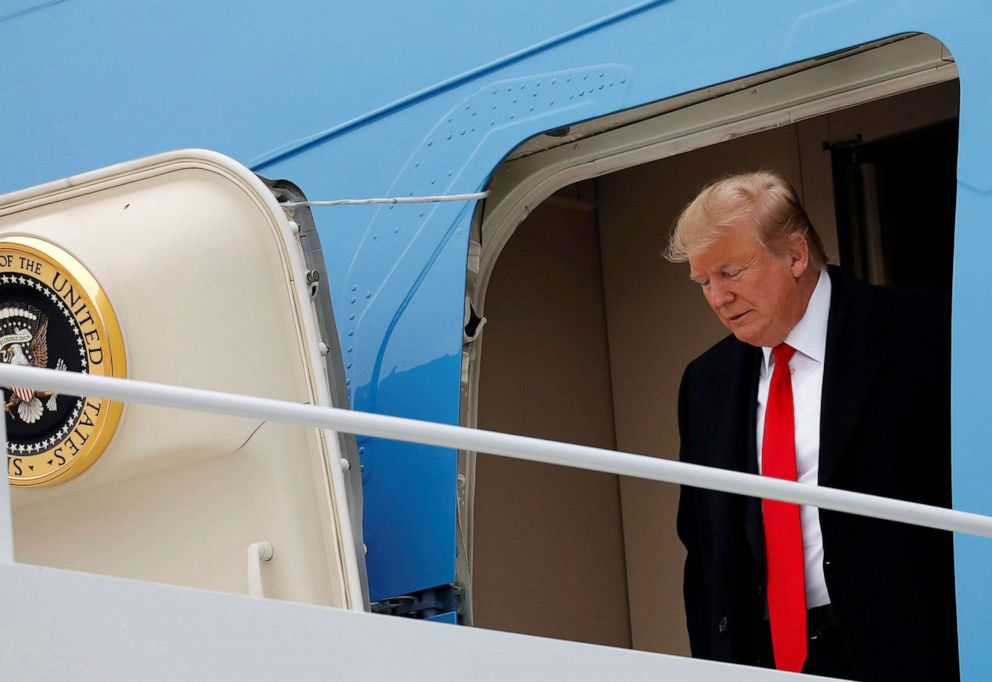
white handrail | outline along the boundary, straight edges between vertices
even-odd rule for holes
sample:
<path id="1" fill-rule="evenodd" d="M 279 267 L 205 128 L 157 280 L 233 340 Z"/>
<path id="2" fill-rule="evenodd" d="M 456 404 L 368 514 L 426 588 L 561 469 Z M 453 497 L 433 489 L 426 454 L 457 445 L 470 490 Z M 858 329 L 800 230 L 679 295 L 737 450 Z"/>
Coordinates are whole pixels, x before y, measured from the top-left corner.
<path id="1" fill-rule="evenodd" d="M 579 445 L 342 409 L 299 404 L 290 402 L 132 380 L 93 376 L 70 372 L 14 366 L 0 363 L 0 384 L 55 391 L 62 394 L 97 396 L 114 400 L 300 424 L 351 433 L 452 448 L 685 485 L 794 503 L 992 538 L 992 517 L 871 495 L 768 478 L 762 476 Z"/>
<path id="2" fill-rule="evenodd" d="M 258 541 L 250 544 L 246 551 L 248 583 L 248 595 L 252 597 L 261 598 L 265 597 L 262 573 L 262 562 L 266 562 L 271 561 L 274 555 L 274 551 L 270 542 L 266 541 Z"/>

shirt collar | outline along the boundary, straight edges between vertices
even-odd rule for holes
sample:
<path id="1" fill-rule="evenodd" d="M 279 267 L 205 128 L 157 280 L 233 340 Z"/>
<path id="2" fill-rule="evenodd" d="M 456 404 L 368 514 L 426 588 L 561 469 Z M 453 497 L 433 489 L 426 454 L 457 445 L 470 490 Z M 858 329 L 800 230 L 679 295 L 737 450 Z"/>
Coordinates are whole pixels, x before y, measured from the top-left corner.
<path id="1" fill-rule="evenodd" d="M 826 270 L 822 270 L 815 288 L 810 298 L 804 315 L 787 336 L 784 342 L 806 356 L 820 363 L 824 362 L 827 328 L 831 295 L 831 284 L 829 276 Z M 767 374 L 772 348 L 768 347 L 762 347 L 763 359 L 763 372 Z"/>

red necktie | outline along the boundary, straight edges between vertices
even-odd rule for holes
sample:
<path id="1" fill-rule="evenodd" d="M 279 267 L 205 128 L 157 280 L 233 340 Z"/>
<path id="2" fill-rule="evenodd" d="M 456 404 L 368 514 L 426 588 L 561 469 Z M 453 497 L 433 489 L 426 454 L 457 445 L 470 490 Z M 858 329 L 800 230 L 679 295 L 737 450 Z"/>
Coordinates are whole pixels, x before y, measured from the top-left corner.
<path id="1" fill-rule="evenodd" d="M 771 635 L 776 669 L 800 672 L 807 655 L 807 624 L 803 545 L 799 505 L 771 500 L 763 500 L 762 504 L 766 545 L 767 593 Z M 775 361 L 765 413 L 762 453 L 762 475 L 792 481 L 797 481 L 793 398 L 791 376 L 788 363 L 796 349 L 781 343 L 773 349 Z"/>

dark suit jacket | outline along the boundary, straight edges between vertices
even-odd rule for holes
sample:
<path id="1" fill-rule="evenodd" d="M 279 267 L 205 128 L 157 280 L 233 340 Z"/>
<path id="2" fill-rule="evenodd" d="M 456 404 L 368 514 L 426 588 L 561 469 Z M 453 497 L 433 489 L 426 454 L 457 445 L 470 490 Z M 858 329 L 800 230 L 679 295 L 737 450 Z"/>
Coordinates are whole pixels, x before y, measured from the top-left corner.
<path id="1" fill-rule="evenodd" d="M 834 267 L 829 269 L 832 284 L 821 407 L 819 485 L 950 507 L 949 304 L 943 296 L 864 285 Z M 957 680 L 958 673 L 951 534 L 821 509 L 825 577 L 832 604 L 851 635 L 853 652 L 865 680 Z M 684 591 L 692 655 L 722 661 L 758 664 L 764 628 L 764 552 L 760 500 L 683 486 L 678 513 L 678 533 L 687 550 Z M 680 389 L 679 416 L 682 461 L 756 473 L 756 395 L 761 351 L 729 336 L 687 366 Z"/>

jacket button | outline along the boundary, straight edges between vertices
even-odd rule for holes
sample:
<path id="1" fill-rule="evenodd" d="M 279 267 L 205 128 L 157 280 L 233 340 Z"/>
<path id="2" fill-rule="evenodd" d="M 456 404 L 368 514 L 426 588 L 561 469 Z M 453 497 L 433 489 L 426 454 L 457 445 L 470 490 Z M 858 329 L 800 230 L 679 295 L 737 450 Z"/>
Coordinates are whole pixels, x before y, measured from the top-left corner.
<path id="1" fill-rule="evenodd" d="M 725 616 L 720 619 L 718 626 L 719 633 L 725 633 L 727 629 L 728 624 L 728 620 L 726 616 Z"/>

